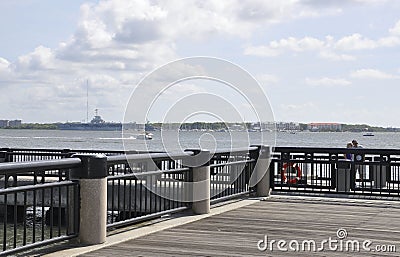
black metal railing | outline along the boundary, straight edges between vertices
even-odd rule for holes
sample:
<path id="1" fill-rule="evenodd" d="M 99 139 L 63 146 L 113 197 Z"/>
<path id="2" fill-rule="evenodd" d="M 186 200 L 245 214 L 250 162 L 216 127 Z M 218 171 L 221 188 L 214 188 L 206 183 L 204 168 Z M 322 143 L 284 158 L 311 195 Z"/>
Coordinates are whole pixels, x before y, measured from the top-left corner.
<path id="1" fill-rule="evenodd" d="M 154 153 L 152 154 L 141 154 L 122 156 L 111 156 L 107 158 L 109 174 L 107 178 L 108 182 L 108 199 L 107 203 L 108 215 L 107 228 L 109 229 L 139 222 L 161 216 L 170 213 L 181 211 L 187 209 L 190 205 L 189 199 L 191 199 L 189 183 L 191 180 L 191 169 L 183 166 L 183 159 L 189 155 L 177 155 L 162 153 Z"/>
<path id="2" fill-rule="evenodd" d="M 69 159 L 18 163 L 4 163 L 0 164 L 0 174 L 2 185 L 0 189 L 0 241 L 2 245 L 2 251 L 0 255 L 8 255 L 12 253 L 29 249 L 73 238 L 78 235 L 79 205 L 79 187 L 77 182 L 69 181 L 64 180 L 66 171 L 81 164 L 80 160 L 75 158 Z M 60 179 L 52 180 L 48 180 L 47 176 L 50 172 L 54 174 L 58 170 Z"/>
<path id="3" fill-rule="evenodd" d="M 210 170 L 211 178 L 210 182 L 211 190 L 210 190 L 212 202 L 213 202 L 242 194 L 247 194 L 255 190 L 254 188 L 250 188 L 249 181 L 254 169 L 257 159 L 258 151 L 258 147 L 252 147 L 248 148 L 227 150 L 222 150 L 216 151 L 210 161 Z"/>
<path id="4" fill-rule="evenodd" d="M 133 150 L 129 151 L 109 150 L 102 150 L 80 149 L 55 149 L 33 148 L 0 148 L 0 162 L 22 162 L 31 161 L 48 160 L 68 158 L 74 154 L 104 154 L 108 156 L 122 155 L 126 153 L 129 154 L 133 154 L 148 153 L 148 151 L 139 151 Z"/>
<path id="5" fill-rule="evenodd" d="M 273 156 L 271 166 L 271 183 L 274 191 L 281 191 L 303 193 L 337 193 L 370 196 L 393 197 L 400 197 L 400 150 L 377 149 L 355 148 L 322 148 L 290 147 L 276 147 L 273 151 Z"/>
<path id="6" fill-rule="evenodd" d="M 107 180 L 107 230 L 159 217 L 166 214 L 185 210 L 195 205 L 194 186 L 194 173 L 202 171 L 207 165 L 210 170 L 210 186 L 211 204 L 246 194 L 259 193 L 259 189 L 267 184 L 262 183 L 253 185 L 250 183 L 255 171 L 257 179 L 263 174 L 270 174 L 270 182 L 273 192 L 288 192 L 302 194 L 322 194 L 329 193 L 353 195 L 399 199 L 400 195 L 400 150 L 370 149 L 283 147 L 273 148 L 269 173 L 264 173 L 262 167 L 268 167 L 261 155 L 259 146 L 239 149 L 219 150 L 212 154 L 210 160 L 205 163 L 198 162 L 197 154 L 208 151 L 190 150 L 183 154 L 134 152 L 123 156 L 119 151 L 72 150 L 24 149 L 1 150 L 0 155 L 0 239 L 3 250 L 0 255 L 7 255 L 18 251 L 80 236 L 78 230 L 79 212 L 85 209 L 79 207 L 79 188 L 79 171 L 85 172 L 84 156 L 99 157 L 93 154 L 103 153 L 109 156 L 103 158 L 102 179 Z M 40 156 L 32 161 L 21 162 L 23 156 Z M 73 157 L 72 152 L 90 154 Z M 255 166 L 262 159 L 265 166 Z M 73 171 L 75 180 L 71 181 L 70 171 Z M 51 160 L 43 160 L 39 158 L 48 158 Z"/>
<path id="7" fill-rule="evenodd" d="M 85 167 L 81 159 L 82 155 L 73 158 L 73 153 L 95 154 L 100 153 L 107 154 L 107 212 L 108 216 L 107 229 L 118 227 L 151 219 L 167 214 L 185 210 L 191 207 L 194 198 L 193 187 L 193 169 L 198 166 L 191 167 L 186 159 L 195 156 L 194 152 L 189 151 L 184 154 L 150 153 L 142 154 L 133 150 L 132 154 L 122 155 L 115 151 L 106 151 L 86 150 L 75 151 L 68 149 L 59 150 L 39 149 L 6 149 L 2 148 L 0 159 L 0 235 L 3 250 L 0 255 L 5 255 L 73 238 L 79 236 L 79 199 L 84 196 L 79 196 L 79 174 L 75 174 Z M 215 153 L 210 161 L 211 180 L 211 189 L 218 193 L 212 196 L 213 202 L 250 192 L 249 180 L 257 158 L 257 148 L 237 149 L 233 151 L 219 151 Z M 74 181 L 70 179 L 72 170 L 74 174 Z"/>

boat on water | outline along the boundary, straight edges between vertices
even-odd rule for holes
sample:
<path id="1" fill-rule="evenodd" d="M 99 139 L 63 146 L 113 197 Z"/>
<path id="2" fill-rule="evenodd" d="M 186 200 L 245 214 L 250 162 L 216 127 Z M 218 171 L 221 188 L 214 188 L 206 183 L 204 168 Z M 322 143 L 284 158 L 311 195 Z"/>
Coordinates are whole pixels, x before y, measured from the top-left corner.
<path id="1" fill-rule="evenodd" d="M 145 133 L 133 136 L 137 139 L 149 140 L 153 139 L 153 134 L 148 132 L 145 132 Z"/>
<path id="2" fill-rule="evenodd" d="M 375 135 L 371 132 L 366 132 L 368 133 L 363 134 L 363 136 L 373 136 Z"/>

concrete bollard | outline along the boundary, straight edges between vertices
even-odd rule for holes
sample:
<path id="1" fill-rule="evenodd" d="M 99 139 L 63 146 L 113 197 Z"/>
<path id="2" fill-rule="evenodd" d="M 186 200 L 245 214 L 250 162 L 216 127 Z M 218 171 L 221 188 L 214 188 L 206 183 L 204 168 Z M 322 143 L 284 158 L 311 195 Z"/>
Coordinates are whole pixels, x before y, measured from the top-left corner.
<path id="1" fill-rule="evenodd" d="M 79 234 L 79 241 L 83 244 L 100 244 L 105 242 L 106 238 L 107 212 L 107 158 L 104 154 L 96 155 L 75 154 L 71 157 L 80 158 L 82 163 L 82 168 L 71 170 L 71 180 L 79 180 L 80 188 L 80 211 Z"/>
<path id="2" fill-rule="evenodd" d="M 210 168 L 209 163 L 210 155 L 210 151 L 206 150 L 202 150 L 195 153 L 194 157 L 196 161 L 192 164 L 193 180 L 193 187 L 192 210 L 194 214 L 206 214 L 210 212 Z"/>
<path id="3" fill-rule="evenodd" d="M 336 188 L 337 192 L 349 192 L 351 187 L 351 180 L 350 182 L 351 174 L 350 170 L 351 168 L 351 163 L 353 163 L 349 160 L 339 160 L 337 166 L 336 184 Z"/>
<path id="4" fill-rule="evenodd" d="M 387 177 L 387 171 L 386 166 L 378 164 L 373 164 L 369 166 L 369 171 L 371 175 L 372 172 L 372 180 L 374 181 L 373 188 L 380 189 L 386 187 Z M 377 161 L 382 163 L 382 161 L 380 157 L 374 157 L 373 161 Z"/>
<path id="5" fill-rule="evenodd" d="M 270 173 L 271 151 L 270 146 L 260 145 L 260 146 L 256 146 L 260 149 L 259 150 L 258 158 L 256 162 L 255 172 L 256 178 L 256 193 L 258 197 L 266 197 L 270 195 L 270 178 L 271 174 Z"/>

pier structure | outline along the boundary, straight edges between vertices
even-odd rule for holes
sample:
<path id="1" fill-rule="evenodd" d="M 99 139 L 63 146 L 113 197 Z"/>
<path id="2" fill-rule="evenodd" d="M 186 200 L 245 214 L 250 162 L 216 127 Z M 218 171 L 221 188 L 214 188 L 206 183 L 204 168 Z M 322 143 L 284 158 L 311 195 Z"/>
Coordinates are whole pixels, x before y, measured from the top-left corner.
<path id="1" fill-rule="evenodd" d="M 189 149 L 184 153 L 154 153 L 83 150 L 15 149 L 0 149 L 0 173 L 1 177 L 0 200 L 0 236 L 2 247 L 1 256 L 46 246 L 48 250 L 55 242 L 67 242 L 67 246 L 87 252 L 94 250 L 101 256 L 118 248 L 121 254 L 132 254 L 125 246 L 139 254 L 151 253 L 155 256 L 161 253 L 176 255 L 180 251 L 186 255 L 191 251 L 208 253 L 207 246 L 221 252 L 222 246 L 231 247 L 231 255 L 241 255 L 241 249 L 233 242 L 246 242 L 245 250 L 256 254 L 250 247 L 257 247 L 254 236 L 263 241 L 262 230 L 269 234 L 289 240 L 291 235 L 300 236 L 302 230 L 318 239 L 340 228 L 340 224 L 346 225 L 349 233 L 359 236 L 367 228 L 375 231 L 371 238 L 391 243 L 382 222 L 390 222 L 396 216 L 400 194 L 400 151 L 379 149 L 308 148 L 285 147 L 251 146 L 242 149 L 219 150 L 213 153 L 199 149 Z M 143 240 L 134 236 L 129 238 L 120 244 L 111 244 L 112 233 L 133 225 L 137 228 L 142 223 L 166 218 L 177 220 L 195 221 L 181 227 L 167 226 L 165 232 L 158 232 L 153 236 L 172 236 L 151 249 L 146 248 Z M 379 214 L 378 206 L 383 206 L 389 216 L 373 221 L 359 212 L 355 206 L 362 206 L 371 213 Z M 186 242 L 182 249 L 171 250 L 168 240 L 173 239 Z M 208 238 L 207 226 L 211 226 L 208 232 L 227 236 L 214 244 Z M 357 229 L 359 216 L 373 224 Z M 341 219 L 331 222 L 341 215 L 341 209 L 349 220 L 348 224 Z M 354 155 L 353 161 L 345 159 L 346 154 Z M 227 203 L 228 212 L 218 211 Z M 316 212 L 329 214 L 324 218 Z M 326 225 L 326 233 L 319 232 Z M 134 246 L 126 246 L 129 239 Z M 65 256 L 69 256 L 69 250 L 64 250 Z M 101 246 L 108 246 L 103 250 L 97 250 Z M 320 218 L 316 221 L 313 214 Z"/>

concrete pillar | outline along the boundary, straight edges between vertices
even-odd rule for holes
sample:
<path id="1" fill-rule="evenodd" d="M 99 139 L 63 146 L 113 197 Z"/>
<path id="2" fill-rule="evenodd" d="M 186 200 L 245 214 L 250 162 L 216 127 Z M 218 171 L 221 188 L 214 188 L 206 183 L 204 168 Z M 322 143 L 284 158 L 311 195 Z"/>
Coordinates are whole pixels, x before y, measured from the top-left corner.
<path id="1" fill-rule="evenodd" d="M 380 157 L 374 157 L 373 161 L 377 161 L 381 163 L 379 164 L 373 164 L 369 166 L 369 170 L 370 174 L 370 177 L 372 172 L 373 188 L 380 189 L 386 187 L 387 178 L 387 174 L 386 167 L 382 161 Z"/>
<path id="2" fill-rule="evenodd" d="M 195 162 L 193 162 L 194 166 L 192 166 L 193 178 L 193 195 L 192 210 L 194 214 L 206 214 L 210 212 L 210 168 L 209 163 L 210 155 L 210 151 L 206 150 L 201 150 L 194 154 Z"/>
<path id="3" fill-rule="evenodd" d="M 76 154 L 71 157 L 76 157 L 81 159 L 82 164 L 81 168 L 72 170 L 70 178 L 79 180 L 80 188 L 80 211 L 79 234 L 79 241 L 83 244 L 100 244 L 105 242 L 106 238 L 107 212 L 107 159 L 105 155 L 101 154 L 97 155 L 87 154 Z"/>
<path id="4" fill-rule="evenodd" d="M 351 175 L 350 177 L 351 171 L 350 173 L 351 167 L 351 163 L 353 163 L 349 160 L 339 160 L 337 164 L 336 184 L 336 188 L 337 192 L 349 192 L 351 187 L 351 179 L 350 181 Z"/>
<path id="5" fill-rule="evenodd" d="M 271 184 L 270 186 L 271 177 L 270 179 L 271 174 L 270 170 L 271 154 L 271 150 L 269 146 L 261 145 L 262 146 L 258 146 L 259 150 L 258 159 L 256 160 L 256 164 L 254 172 L 255 172 L 256 183 L 256 193 L 258 197 L 265 197 L 269 196 L 270 192 Z"/>

